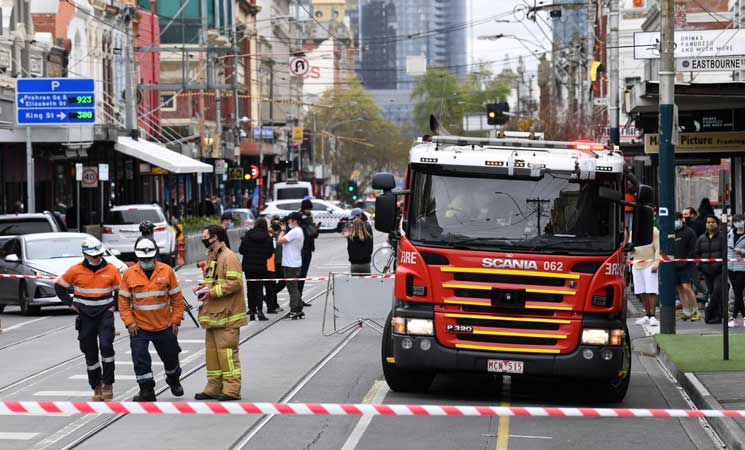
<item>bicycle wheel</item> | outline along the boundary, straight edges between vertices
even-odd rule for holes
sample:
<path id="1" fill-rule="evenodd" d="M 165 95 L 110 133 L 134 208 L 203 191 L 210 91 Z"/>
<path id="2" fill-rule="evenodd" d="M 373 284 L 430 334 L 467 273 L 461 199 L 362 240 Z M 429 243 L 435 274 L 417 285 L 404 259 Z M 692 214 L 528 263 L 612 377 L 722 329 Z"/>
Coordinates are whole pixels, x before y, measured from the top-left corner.
<path id="1" fill-rule="evenodd" d="M 395 257 L 392 247 L 388 246 L 384 246 L 379 248 L 373 253 L 372 257 L 372 261 L 373 267 L 377 273 L 384 274 L 382 273 L 392 272 L 394 265 L 390 263 L 390 260 Z"/>

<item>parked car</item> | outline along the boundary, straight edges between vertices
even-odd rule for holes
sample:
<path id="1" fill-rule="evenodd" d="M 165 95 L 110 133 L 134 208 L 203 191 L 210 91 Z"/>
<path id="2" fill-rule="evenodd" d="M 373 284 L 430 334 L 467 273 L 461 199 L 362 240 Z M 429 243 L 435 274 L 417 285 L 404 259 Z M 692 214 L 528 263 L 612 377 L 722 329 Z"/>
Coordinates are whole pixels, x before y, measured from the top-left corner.
<path id="1" fill-rule="evenodd" d="M 251 210 L 246 208 L 233 208 L 224 210 L 224 213 L 231 214 L 239 217 L 240 225 L 248 227 L 253 227 L 255 220 L 255 218 Z"/>
<path id="2" fill-rule="evenodd" d="M 337 207 L 329 201 L 312 199 L 313 207 L 312 214 L 316 222 L 320 224 L 320 231 L 341 231 L 343 227 L 343 222 L 349 217 L 350 211 Z M 283 200 L 279 201 L 268 202 L 266 208 L 259 213 L 263 217 L 271 217 L 277 215 L 283 218 L 292 212 L 300 209 L 301 200 Z"/>
<path id="3" fill-rule="evenodd" d="M 138 204 L 140 205 L 122 205 L 111 208 L 102 228 L 102 242 L 109 248 L 120 252 L 124 260 L 136 260 L 134 253 L 134 244 L 141 235 L 139 224 L 144 221 L 150 221 L 155 225 L 154 237 L 159 250 L 161 261 L 174 265 L 177 257 L 176 234 L 168 224 L 160 206 L 154 205 Z"/>
<path id="4" fill-rule="evenodd" d="M 54 213 L 47 211 L 40 213 L 29 213 L 0 215 L 0 236 L 10 236 L 30 234 L 35 233 L 58 232 L 65 232 L 67 229 L 59 213 Z"/>
<path id="5" fill-rule="evenodd" d="M 12 237 L 0 248 L 0 274 L 28 275 L 56 277 L 62 274 L 72 266 L 82 260 L 81 246 L 84 239 L 94 237 L 85 233 L 54 232 L 29 234 Z M 42 306 L 62 306 L 61 302 L 55 293 L 54 286 L 55 280 L 50 278 L 32 278 L 26 279 L 0 278 L 0 313 L 8 305 L 19 305 L 24 316 L 38 314 Z M 123 273 L 128 266 L 114 255 L 118 252 L 106 249 L 104 256 L 107 262 L 113 264 Z"/>

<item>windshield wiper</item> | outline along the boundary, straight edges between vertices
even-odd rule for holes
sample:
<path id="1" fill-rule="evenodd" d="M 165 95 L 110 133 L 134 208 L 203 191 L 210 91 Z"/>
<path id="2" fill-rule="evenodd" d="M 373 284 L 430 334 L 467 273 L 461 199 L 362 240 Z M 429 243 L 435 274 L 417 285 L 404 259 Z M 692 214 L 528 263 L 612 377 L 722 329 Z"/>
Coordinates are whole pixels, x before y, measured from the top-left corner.
<path id="1" fill-rule="evenodd" d="M 445 241 L 445 243 L 456 245 L 463 245 L 471 243 L 491 243 L 495 245 L 499 245 L 514 246 L 514 244 L 507 238 L 478 237 L 473 237 L 459 240 L 449 241 Z"/>
<path id="2" fill-rule="evenodd" d="M 596 239 L 573 239 L 569 240 L 564 240 L 548 243 L 542 244 L 538 244 L 530 248 L 531 252 L 536 250 L 554 247 L 560 245 L 565 245 L 569 244 L 571 247 L 575 244 L 595 243 L 595 244 L 603 242 Z"/>

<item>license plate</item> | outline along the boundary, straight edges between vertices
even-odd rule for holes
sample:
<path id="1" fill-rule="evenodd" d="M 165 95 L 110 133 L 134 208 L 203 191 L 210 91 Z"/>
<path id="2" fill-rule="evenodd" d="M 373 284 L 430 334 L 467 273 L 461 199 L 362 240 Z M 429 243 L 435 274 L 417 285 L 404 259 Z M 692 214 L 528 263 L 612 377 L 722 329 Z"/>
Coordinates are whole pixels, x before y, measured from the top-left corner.
<path id="1" fill-rule="evenodd" d="M 490 372 L 505 373 L 518 374 L 522 374 L 524 370 L 524 364 L 522 361 L 504 360 L 487 360 L 487 370 Z"/>

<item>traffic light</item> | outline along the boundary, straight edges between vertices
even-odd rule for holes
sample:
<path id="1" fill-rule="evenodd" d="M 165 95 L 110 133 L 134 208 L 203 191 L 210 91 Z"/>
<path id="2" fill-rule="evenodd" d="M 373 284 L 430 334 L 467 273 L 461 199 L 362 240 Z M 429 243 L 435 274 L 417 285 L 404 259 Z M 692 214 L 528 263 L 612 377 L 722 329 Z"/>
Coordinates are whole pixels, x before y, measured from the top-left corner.
<path id="1" fill-rule="evenodd" d="M 500 103 L 491 103 L 486 105 L 487 109 L 487 123 L 490 125 L 502 125 L 506 123 L 510 119 L 505 113 L 509 112 L 509 105 L 505 102 Z"/>
<path id="2" fill-rule="evenodd" d="M 357 182 L 353 180 L 349 180 L 348 185 L 348 191 L 351 195 L 351 197 L 353 201 L 357 201 L 359 197 L 358 196 L 358 187 Z"/>

